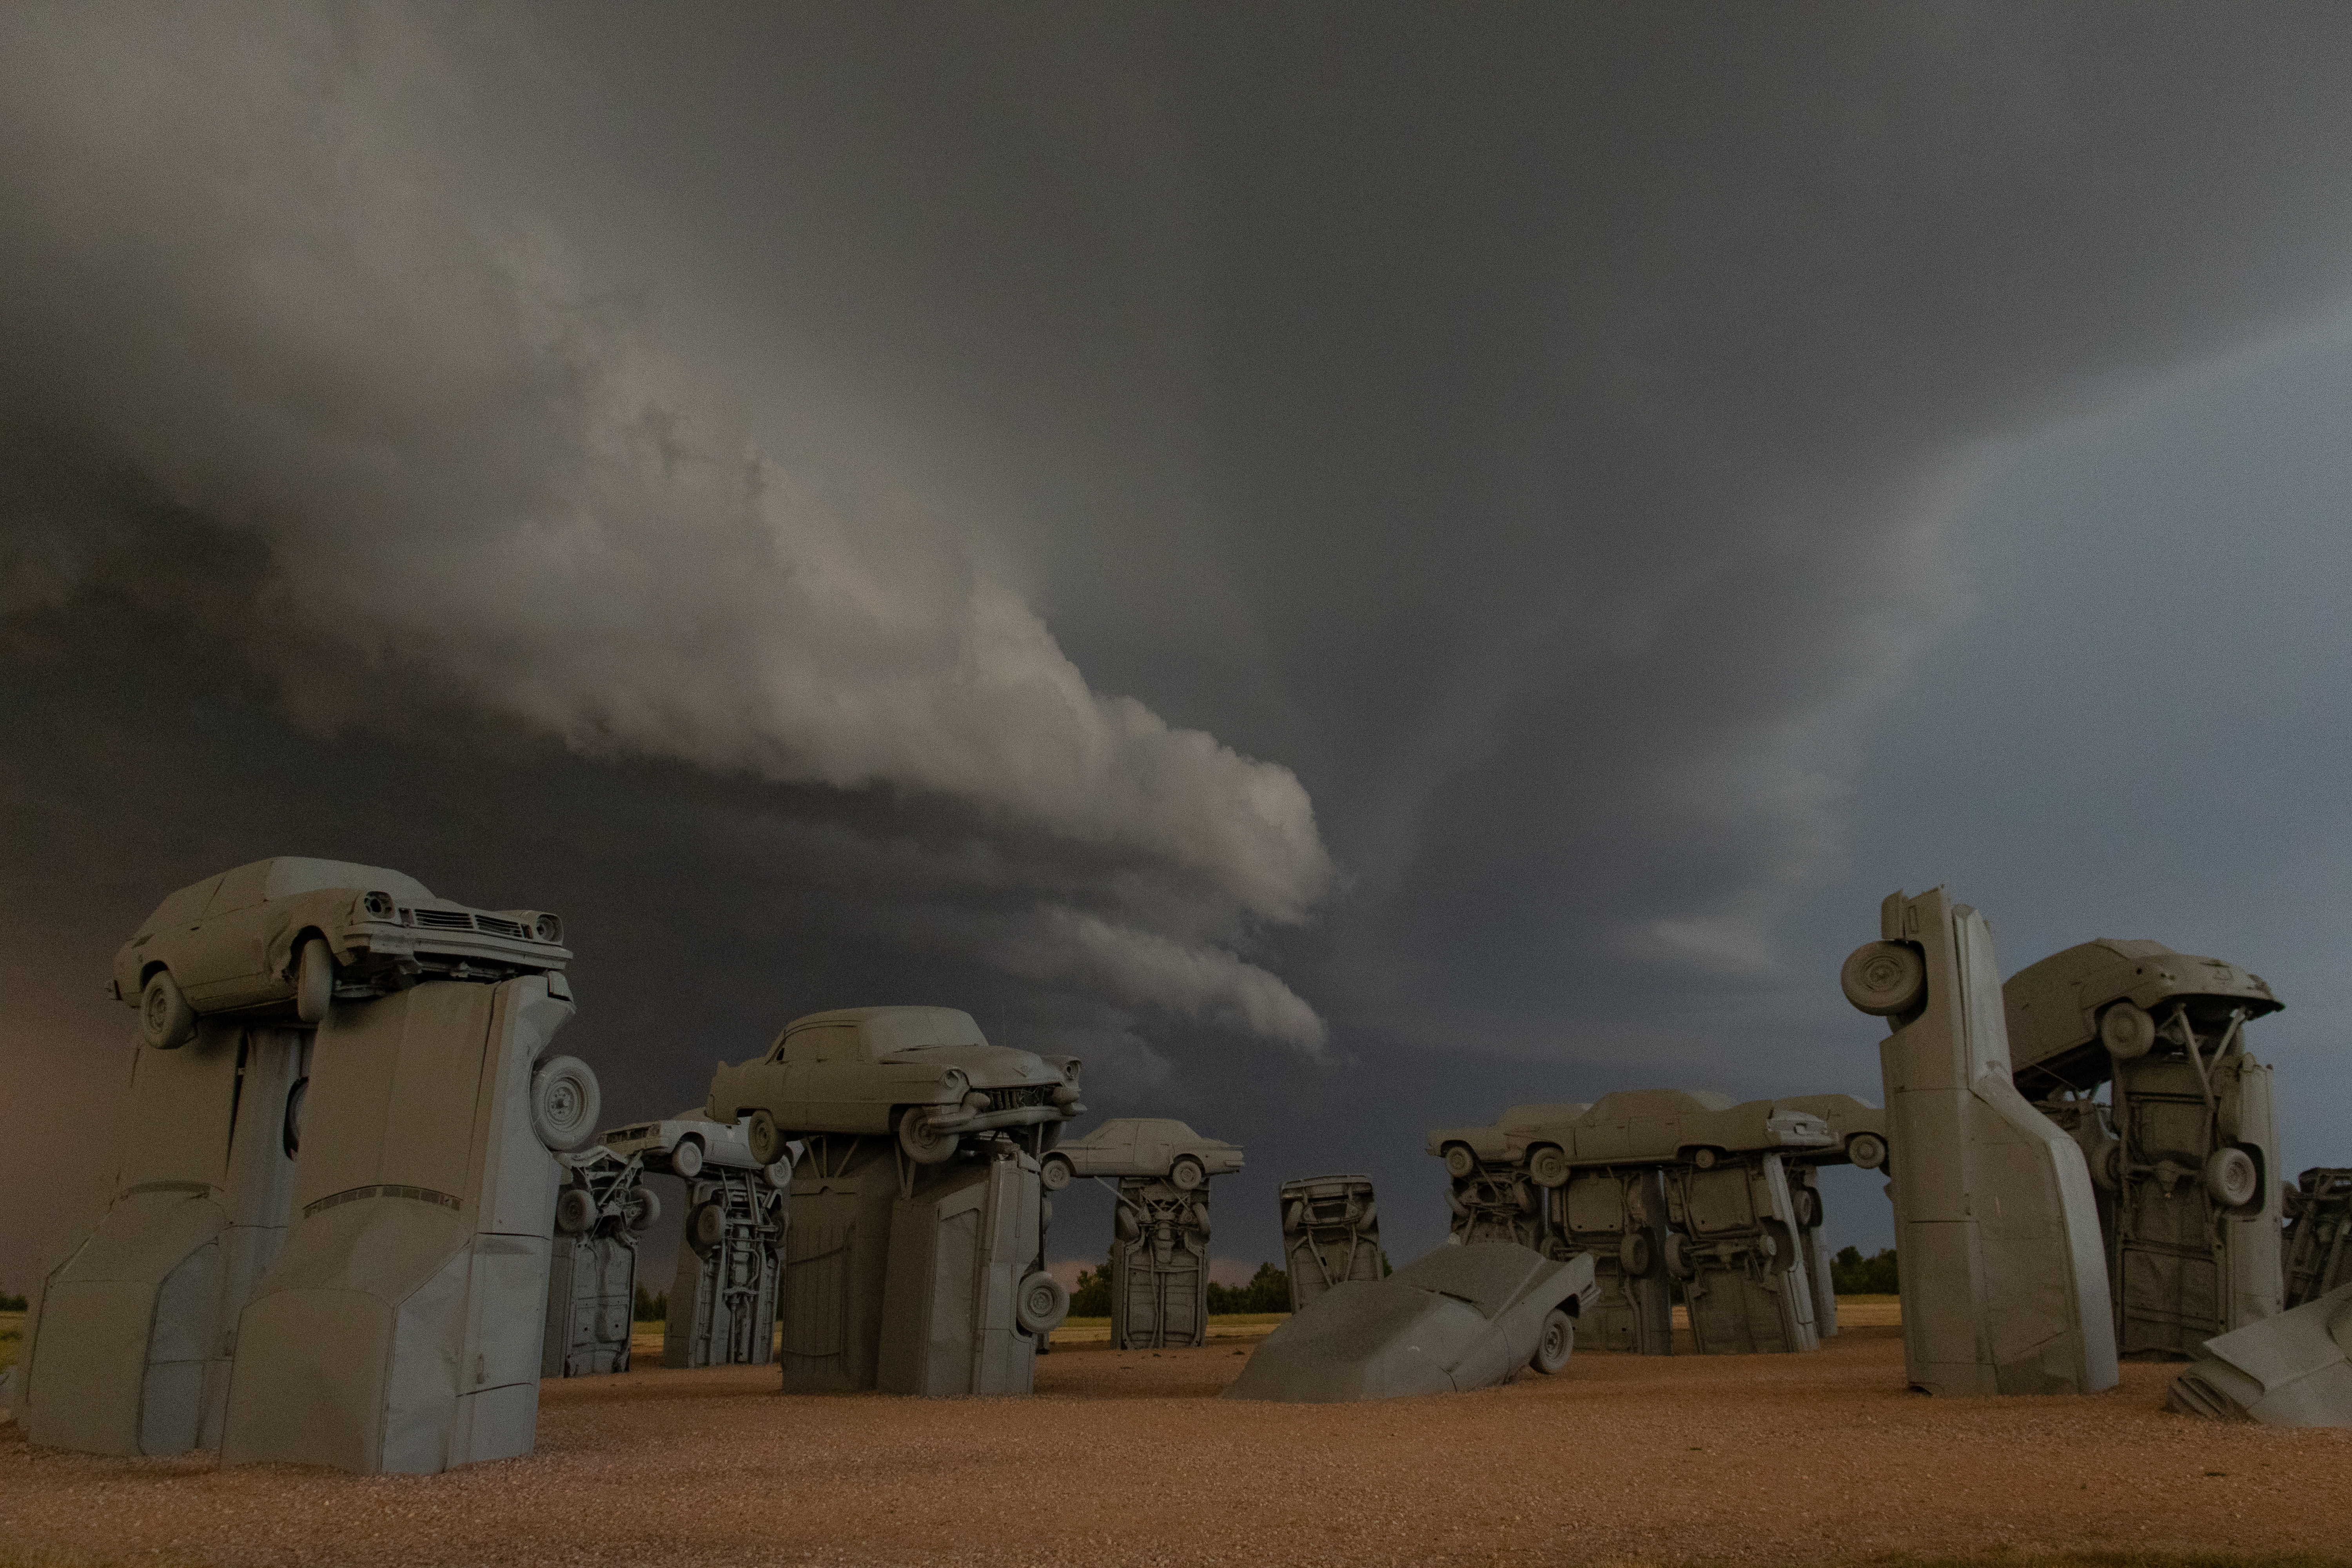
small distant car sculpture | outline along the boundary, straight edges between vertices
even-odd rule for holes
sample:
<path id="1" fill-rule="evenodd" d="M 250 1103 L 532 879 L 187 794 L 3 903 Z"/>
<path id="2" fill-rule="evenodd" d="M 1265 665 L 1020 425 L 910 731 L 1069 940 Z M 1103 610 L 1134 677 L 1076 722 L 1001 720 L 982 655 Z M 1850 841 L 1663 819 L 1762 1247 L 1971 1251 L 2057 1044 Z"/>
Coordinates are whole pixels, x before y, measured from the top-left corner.
<path id="1" fill-rule="evenodd" d="M 804 1016 L 787 1025 L 765 1057 L 736 1066 L 718 1065 L 708 1105 L 714 1121 L 750 1119 L 746 1131 L 751 1153 L 763 1165 L 783 1159 L 789 1140 L 803 1133 L 893 1134 L 907 1156 L 919 1164 L 946 1163 L 965 1137 L 989 1131 L 1026 1132 L 1035 1155 L 1056 1142 L 1063 1124 L 1086 1111 L 1079 1096 L 1079 1060 L 990 1045 L 969 1013 L 942 1007 L 887 1006 L 835 1010 Z"/>
<path id="2" fill-rule="evenodd" d="M 1049 1191 L 1060 1191 L 1076 1176 L 1161 1178 L 1185 1193 L 1199 1190 L 1213 1176 L 1238 1172 L 1244 1167 L 1244 1152 L 1239 1146 L 1197 1134 L 1184 1123 L 1175 1120 L 1137 1118 L 1109 1120 L 1084 1137 L 1057 1146 L 1040 1159 L 1040 1182 Z"/>
<path id="3" fill-rule="evenodd" d="M 604 1132 L 598 1142 L 620 1157 L 640 1157 L 645 1169 L 692 1181 L 707 1167 L 758 1170 L 773 1162 L 761 1162 L 751 1150 L 748 1118 L 731 1124 L 715 1121 L 690 1112 L 674 1118 L 627 1126 Z M 775 1173 L 779 1184 L 789 1178 L 789 1171 Z"/>
<path id="4" fill-rule="evenodd" d="M 1467 1180 L 1484 1165 L 1525 1165 L 1527 1179 L 1543 1189 L 1562 1186 L 1578 1165 L 1674 1162 L 1707 1169 L 1732 1152 L 1765 1151 L 1795 1152 L 1828 1149 L 1835 1141 L 1827 1121 L 1816 1113 L 1779 1108 L 1770 1100 L 1736 1104 L 1714 1091 L 1648 1090 L 1616 1093 L 1590 1107 L 1572 1104 L 1514 1106 L 1492 1127 L 1443 1128 L 1428 1133 L 1427 1152 L 1441 1157 L 1456 1181 Z"/>
<path id="5" fill-rule="evenodd" d="M 571 958 L 557 916 L 539 910 L 483 910 L 436 898 L 422 884 L 396 871 L 338 861 L 281 856 L 258 861 L 183 889 L 165 899 L 117 954 L 108 994 L 137 1008 L 142 1038 L 155 1048 L 173 1049 L 194 1037 L 198 1016 L 226 1013 L 289 1013 L 304 1024 L 320 1023 L 334 1000 L 382 995 L 428 979 L 499 981 L 527 973 L 560 974 Z"/>
<path id="6" fill-rule="evenodd" d="M 1340 1281 L 1285 1321 L 1258 1347 L 1223 1397 L 1287 1402 L 1333 1403 L 1472 1390 L 1505 1381 L 1524 1366 L 1549 1375 L 1565 1368 L 1573 1347 L 1575 1321 L 1600 1296 L 1592 1258 L 1588 1252 L 1559 1261 L 1512 1243 L 1475 1243 L 1442 1247 L 1381 1279 Z"/>

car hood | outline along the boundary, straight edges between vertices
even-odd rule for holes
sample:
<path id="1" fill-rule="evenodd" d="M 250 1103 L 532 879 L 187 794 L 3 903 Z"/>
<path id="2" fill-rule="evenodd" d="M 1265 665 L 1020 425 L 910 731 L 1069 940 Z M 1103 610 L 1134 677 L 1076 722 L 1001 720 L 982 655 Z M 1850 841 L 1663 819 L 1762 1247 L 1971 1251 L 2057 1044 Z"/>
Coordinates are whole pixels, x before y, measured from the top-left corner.
<path id="1" fill-rule="evenodd" d="M 910 1047 L 890 1052 L 877 1058 L 880 1064 L 942 1070 L 951 1067 L 962 1070 L 976 1089 L 1055 1085 L 1064 1082 L 1064 1074 L 1034 1054 L 1014 1047 L 971 1044 L 968 1045 Z"/>

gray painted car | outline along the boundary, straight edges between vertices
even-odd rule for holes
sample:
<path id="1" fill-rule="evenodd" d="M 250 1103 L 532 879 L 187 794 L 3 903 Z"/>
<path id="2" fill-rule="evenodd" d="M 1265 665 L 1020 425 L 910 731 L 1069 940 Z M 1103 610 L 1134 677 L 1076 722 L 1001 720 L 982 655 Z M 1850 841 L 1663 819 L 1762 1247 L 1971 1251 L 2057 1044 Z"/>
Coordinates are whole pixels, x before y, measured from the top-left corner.
<path id="1" fill-rule="evenodd" d="M 1074 1177 L 1161 1177 L 1181 1191 L 1198 1190 L 1212 1176 L 1239 1172 L 1244 1166 L 1244 1151 L 1237 1145 L 1200 1135 L 1181 1121 L 1152 1118 L 1127 1118 L 1109 1120 L 1083 1137 L 1062 1143 L 1041 1158 L 1040 1179 L 1048 1192 L 1063 1190 Z"/>
<path id="2" fill-rule="evenodd" d="M 1282 1402 L 1335 1403 L 1466 1391 L 1503 1382 L 1526 1366 L 1549 1374 L 1565 1368 L 1573 1344 L 1575 1321 L 1600 1293 L 1590 1253 L 1558 1261 L 1510 1242 L 1444 1246 L 1382 1279 L 1341 1281 L 1286 1321 L 1260 1344 L 1223 1397 Z"/>
<path id="3" fill-rule="evenodd" d="M 833 1010 L 803 1016 L 788 1025 L 763 1058 L 715 1069 L 708 1107 L 715 1121 L 751 1119 L 746 1132 L 753 1155 L 766 1164 L 782 1158 L 789 1139 L 804 1134 L 894 1134 L 908 1156 L 919 1164 L 945 1163 L 964 1137 L 994 1131 L 1024 1134 L 1034 1155 L 1054 1144 L 1064 1123 L 1086 1111 L 1079 1097 L 1079 1060 L 990 1045 L 969 1013 L 941 1006 L 886 1006 Z"/>
<path id="4" fill-rule="evenodd" d="M 751 1149 L 748 1118 L 730 1124 L 714 1121 L 693 1111 L 675 1117 L 614 1129 L 600 1135 L 599 1142 L 621 1157 L 639 1156 L 646 1169 L 691 1181 L 707 1167 L 748 1170 L 765 1168 Z M 771 1173 L 777 1186 L 790 1180 L 789 1163 L 792 1152 L 788 1147 L 783 1167 Z"/>
<path id="5" fill-rule="evenodd" d="M 302 857 L 278 857 L 244 866 L 183 889 L 164 899 L 117 954 L 108 994 L 139 1010 L 142 1038 L 159 1048 L 173 1048 L 191 1038 L 199 1015 L 288 1011 L 302 1023 L 320 1023 L 333 1000 L 383 995 L 427 979 L 499 981 L 528 973 L 559 975 L 570 960 L 558 917 L 538 910 L 484 910 L 436 898 L 424 885 L 396 870 Z M 550 990 L 568 998 L 568 984 L 555 978 Z"/>

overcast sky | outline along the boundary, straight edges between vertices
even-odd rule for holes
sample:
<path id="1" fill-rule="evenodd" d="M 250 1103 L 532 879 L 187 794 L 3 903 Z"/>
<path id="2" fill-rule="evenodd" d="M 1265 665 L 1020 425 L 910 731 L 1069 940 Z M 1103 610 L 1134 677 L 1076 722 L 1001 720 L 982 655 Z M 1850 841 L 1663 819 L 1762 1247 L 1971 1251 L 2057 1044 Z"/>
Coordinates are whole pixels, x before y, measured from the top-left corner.
<path id="1" fill-rule="evenodd" d="M 677 1110 L 800 1013 L 883 1001 L 966 1006 L 998 1042 L 1081 1054 L 1099 1114 L 1173 1114 L 1248 1148 L 1248 1172 L 1219 1184 L 1217 1252 L 1244 1264 L 1278 1256 L 1272 1187 L 1290 1175 L 1370 1171 L 1397 1257 L 1439 1239 L 1444 1181 L 1421 1133 L 1525 1100 L 1662 1085 L 1877 1096 L 1876 1027 L 1839 999 L 1834 972 L 1890 890 L 1945 884 L 1995 920 L 2006 971 L 2093 936 L 2147 937 L 2255 967 L 2288 1003 L 2250 1042 L 2281 1068 L 2285 1169 L 2347 1161 L 2346 978 L 2352 369 L 2352 13 L 2335 6 L 772 6 L 300 9 L 11 5 L 0 20 L 0 1089 L 10 1110 L 0 1286 L 21 1289 L 69 1191 L 102 1167 L 132 1020 L 98 994 L 116 945 L 173 888 L 277 852 L 387 864 L 467 903 L 562 911 L 583 1009 L 562 1040 L 601 1073 L 608 1121 Z M 1830 1188 L 1832 1239 L 1883 1246 L 1892 1231 L 1875 1181 L 1848 1173 Z M 1051 1236 L 1055 1257 L 1099 1257 L 1108 1206 L 1073 1194 Z"/>

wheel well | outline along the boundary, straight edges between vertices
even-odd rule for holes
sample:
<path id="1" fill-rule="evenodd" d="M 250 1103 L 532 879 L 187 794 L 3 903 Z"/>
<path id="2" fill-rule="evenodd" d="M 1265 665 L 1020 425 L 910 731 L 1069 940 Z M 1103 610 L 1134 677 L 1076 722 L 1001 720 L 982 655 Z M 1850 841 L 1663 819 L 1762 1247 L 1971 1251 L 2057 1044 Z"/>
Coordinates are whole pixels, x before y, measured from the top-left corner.
<path id="1" fill-rule="evenodd" d="M 306 942 L 314 938 L 322 941 L 329 941 L 323 931 L 314 926 L 307 926 L 294 932 L 288 944 L 282 967 L 285 976 L 291 977 L 295 964 Z M 330 941 L 330 954 L 331 959 L 332 947 Z"/>
<path id="2" fill-rule="evenodd" d="M 138 974 L 138 983 L 140 989 L 143 990 L 145 986 L 153 977 L 155 973 L 168 970 L 168 963 L 161 960 L 151 960 L 141 968 Z"/>

